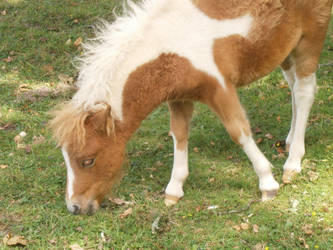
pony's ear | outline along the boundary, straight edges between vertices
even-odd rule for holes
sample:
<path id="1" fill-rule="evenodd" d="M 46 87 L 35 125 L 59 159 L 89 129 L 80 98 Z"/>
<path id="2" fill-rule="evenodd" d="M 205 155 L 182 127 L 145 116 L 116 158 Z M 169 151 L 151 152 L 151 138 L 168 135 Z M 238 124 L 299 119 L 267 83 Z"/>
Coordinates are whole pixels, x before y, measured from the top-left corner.
<path id="1" fill-rule="evenodd" d="M 105 134 L 109 137 L 111 135 L 114 129 L 114 124 L 113 119 L 111 113 L 111 106 L 106 104 L 105 108 L 102 109 L 90 114 L 86 119 L 85 122 L 86 125 L 89 125 L 93 126 L 94 130 L 99 133 Z"/>

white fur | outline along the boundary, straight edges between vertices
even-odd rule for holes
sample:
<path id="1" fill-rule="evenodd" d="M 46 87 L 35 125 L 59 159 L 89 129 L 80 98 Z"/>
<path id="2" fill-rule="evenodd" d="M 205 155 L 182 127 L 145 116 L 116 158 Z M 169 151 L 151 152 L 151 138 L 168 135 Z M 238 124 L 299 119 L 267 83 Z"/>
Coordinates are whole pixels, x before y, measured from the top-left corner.
<path id="1" fill-rule="evenodd" d="M 289 155 L 287 160 L 284 166 L 284 170 L 299 172 L 301 171 L 301 161 L 303 156 L 305 152 L 304 140 L 307 121 L 310 110 L 313 103 L 316 89 L 316 79 L 315 72 L 309 76 L 301 79 L 296 77 L 296 81 L 293 90 L 295 99 L 296 109 L 296 116 L 295 129 L 289 151 Z"/>
<path id="2" fill-rule="evenodd" d="M 184 194 L 183 189 L 183 184 L 188 176 L 189 172 L 188 167 L 188 155 L 187 146 L 184 151 L 178 150 L 177 147 L 177 141 L 176 137 L 172 134 L 173 139 L 174 143 L 174 160 L 172 172 L 170 181 L 168 185 L 167 186 L 165 193 L 172 196 L 179 198 L 183 197 Z"/>
<path id="3" fill-rule="evenodd" d="M 162 53 L 174 53 L 187 58 L 197 68 L 217 78 L 222 86 L 224 86 L 224 79 L 214 61 L 212 47 L 215 39 L 237 34 L 245 37 L 250 29 L 253 18 L 249 15 L 234 19 L 220 21 L 210 18 L 194 6 L 191 0 L 146 0 L 140 6 L 129 1 L 130 9 L 125 17 L 118 17 L 114 24 L 107 24 L 95 42 L 90 45 L 86 45 L 87 51 L 82 64 L 78 81 L 79 90 L 72 100 L 79 106 L 84 105 L 86 109 L 93 109 L 96 102 L 106 102 L 110 104 L 117 119 L 122 119 L 122 94 L 128 75 L 141 65 L 155 59 Z"/>
<path id="4" fill-rule="evenodd" d="M 259 187 L 261 191 L 271 191 L 279 189 L 279 185 L 275 180 L 272 174 L 271 169 L 271 164 L 262 153 L 257 146 L 252 137 L 253 136 L 246 136 L 242 134 L 238 142 L 242 145 L 243 149 L 252 163 L 255 171 L 257 174 L 259 178 Z"/>
<path id="5" fill-rule="evenodd" d="M 73 170 L 71 166 L 69 157 L 67 152 L 65 148 L 63 146 L 62 151 L 62 153 L 64 158 L 67 170 L 67 196 L 69 201 L 72 197 L 74 193 L 73 189 L 74 181 L 75 178 Z"/>

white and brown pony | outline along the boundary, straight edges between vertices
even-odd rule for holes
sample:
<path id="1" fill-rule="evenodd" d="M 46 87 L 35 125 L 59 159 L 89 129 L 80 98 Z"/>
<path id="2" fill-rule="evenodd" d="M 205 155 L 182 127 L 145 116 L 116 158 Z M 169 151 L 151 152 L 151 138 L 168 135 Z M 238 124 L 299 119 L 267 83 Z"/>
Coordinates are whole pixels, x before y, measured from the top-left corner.
<path id="1" fill-rule="evenodd" d="M 183 195 L 183 184 L 188 175 L 187 143 L 194 100 L 209 106 L 219 117 L 233 140 L 241 146 L 252 163 L 259 178 L 259 187 L 262 193 L 262 199 L 266 200 L 274 197 L 279 187 L 272 174 L 271 164 L 261 152 L 252 138 L 250 124 L 238 98 L 236 88 L 250 83 L 268 74 L 280 65 L 292 91 L 292 119 L 291 126 L 286 142 L 289 149 L 289 155 L 284 167 L 283 182 L 290 182 L 293 176 L 301 171 L 301 160 L 305 152 L 304 145 L 304 137 L 308 115 L 313 102 L 316 88 L 316 70 L 331 12 L 332 0 L 145 0 L 140 5 L 130 2 L 124 16 L 118 17 L 113 24 L 105 24 L 95 40 L 86 46 L 77 84 L 79 88 L 73 99 L 55 112 L 55 116 L 50 123 L 54 135 L 62 149 L 67 168 L 67 184 L 66 201 L 68 210 L 74 214 L 95 212 L 103 198 L 108 192 L 121 170 L 125 147 L 127 142 L 140 125 L 141 121 L 163 102 L 168 102 L 171 115 L 171 132 L 174 142 L 174 163 L 170 181 L 166 188 L 165 204 L 170 205 L 175 204 Z"/>

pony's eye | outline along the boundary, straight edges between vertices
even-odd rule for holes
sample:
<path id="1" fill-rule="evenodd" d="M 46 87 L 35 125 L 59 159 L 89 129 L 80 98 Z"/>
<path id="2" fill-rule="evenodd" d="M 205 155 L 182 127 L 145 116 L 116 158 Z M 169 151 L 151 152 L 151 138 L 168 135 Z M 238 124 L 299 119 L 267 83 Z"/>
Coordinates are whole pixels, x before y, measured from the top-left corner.
<path id="1" fill-rule="evenodd" d="M 81 166 L 87 168 L 85 167 L 90 167 L 94 165 L 95 161 L 95 159 L 86 159 L 81 162 Z"/>

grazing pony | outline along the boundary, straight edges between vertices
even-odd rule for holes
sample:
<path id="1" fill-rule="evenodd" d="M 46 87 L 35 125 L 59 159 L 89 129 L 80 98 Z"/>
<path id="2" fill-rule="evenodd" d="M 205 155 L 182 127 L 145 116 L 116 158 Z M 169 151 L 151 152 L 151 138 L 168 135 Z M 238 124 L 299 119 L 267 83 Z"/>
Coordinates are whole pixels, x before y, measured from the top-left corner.
<path id="1" fill-rule="evenodd" d="M 171 115 L 171 132 L 174 143 L 174 162 L 170 181 L 165 190 L 165 204 L 170 205 L 175 204 L 183 195 L 183 184 L 188 175 L 187 142 L 194 101 L 199 101 L 209 106 L 221 120 L 233 140 L 241 146 L 252 163 L 259 178 L 259 187 L 262 193 L 262 201 L 275 197 L 279 186 L 272 175 L 271 164 L 261 152 L 252 138 L 250 125 L 237 95 L 236 88 L 250 83 L 268 74 L 280 65 L 292 92 L 292 119 L 291 126 L 286 142 L 289 149 L 289 155 L 284 167 L 283 181 L 287 183 L 291 181 L 293 176 L 301 171 L 301 160 L 305 152 L 304 145 L 304 137 L 308 115 L 313 102 L 316 86 L 316 71 L 332 8 L 332 0 L 145 0 L 138 4 L 129 1 L 124 15 L 111 24 L 106 23 L 92 42 L 86 46 L 77 83 L 79 88 L 73 99 L 54 112 L 54 117 L 50 123 L 54 136 L 61 147 L 67 168 L 67 180 L 66 201 L 68 210 L 74 214 L 95 212 L 120 172 L 126 143 L 148 115 L 163 102 L 168 102 Z"/>

